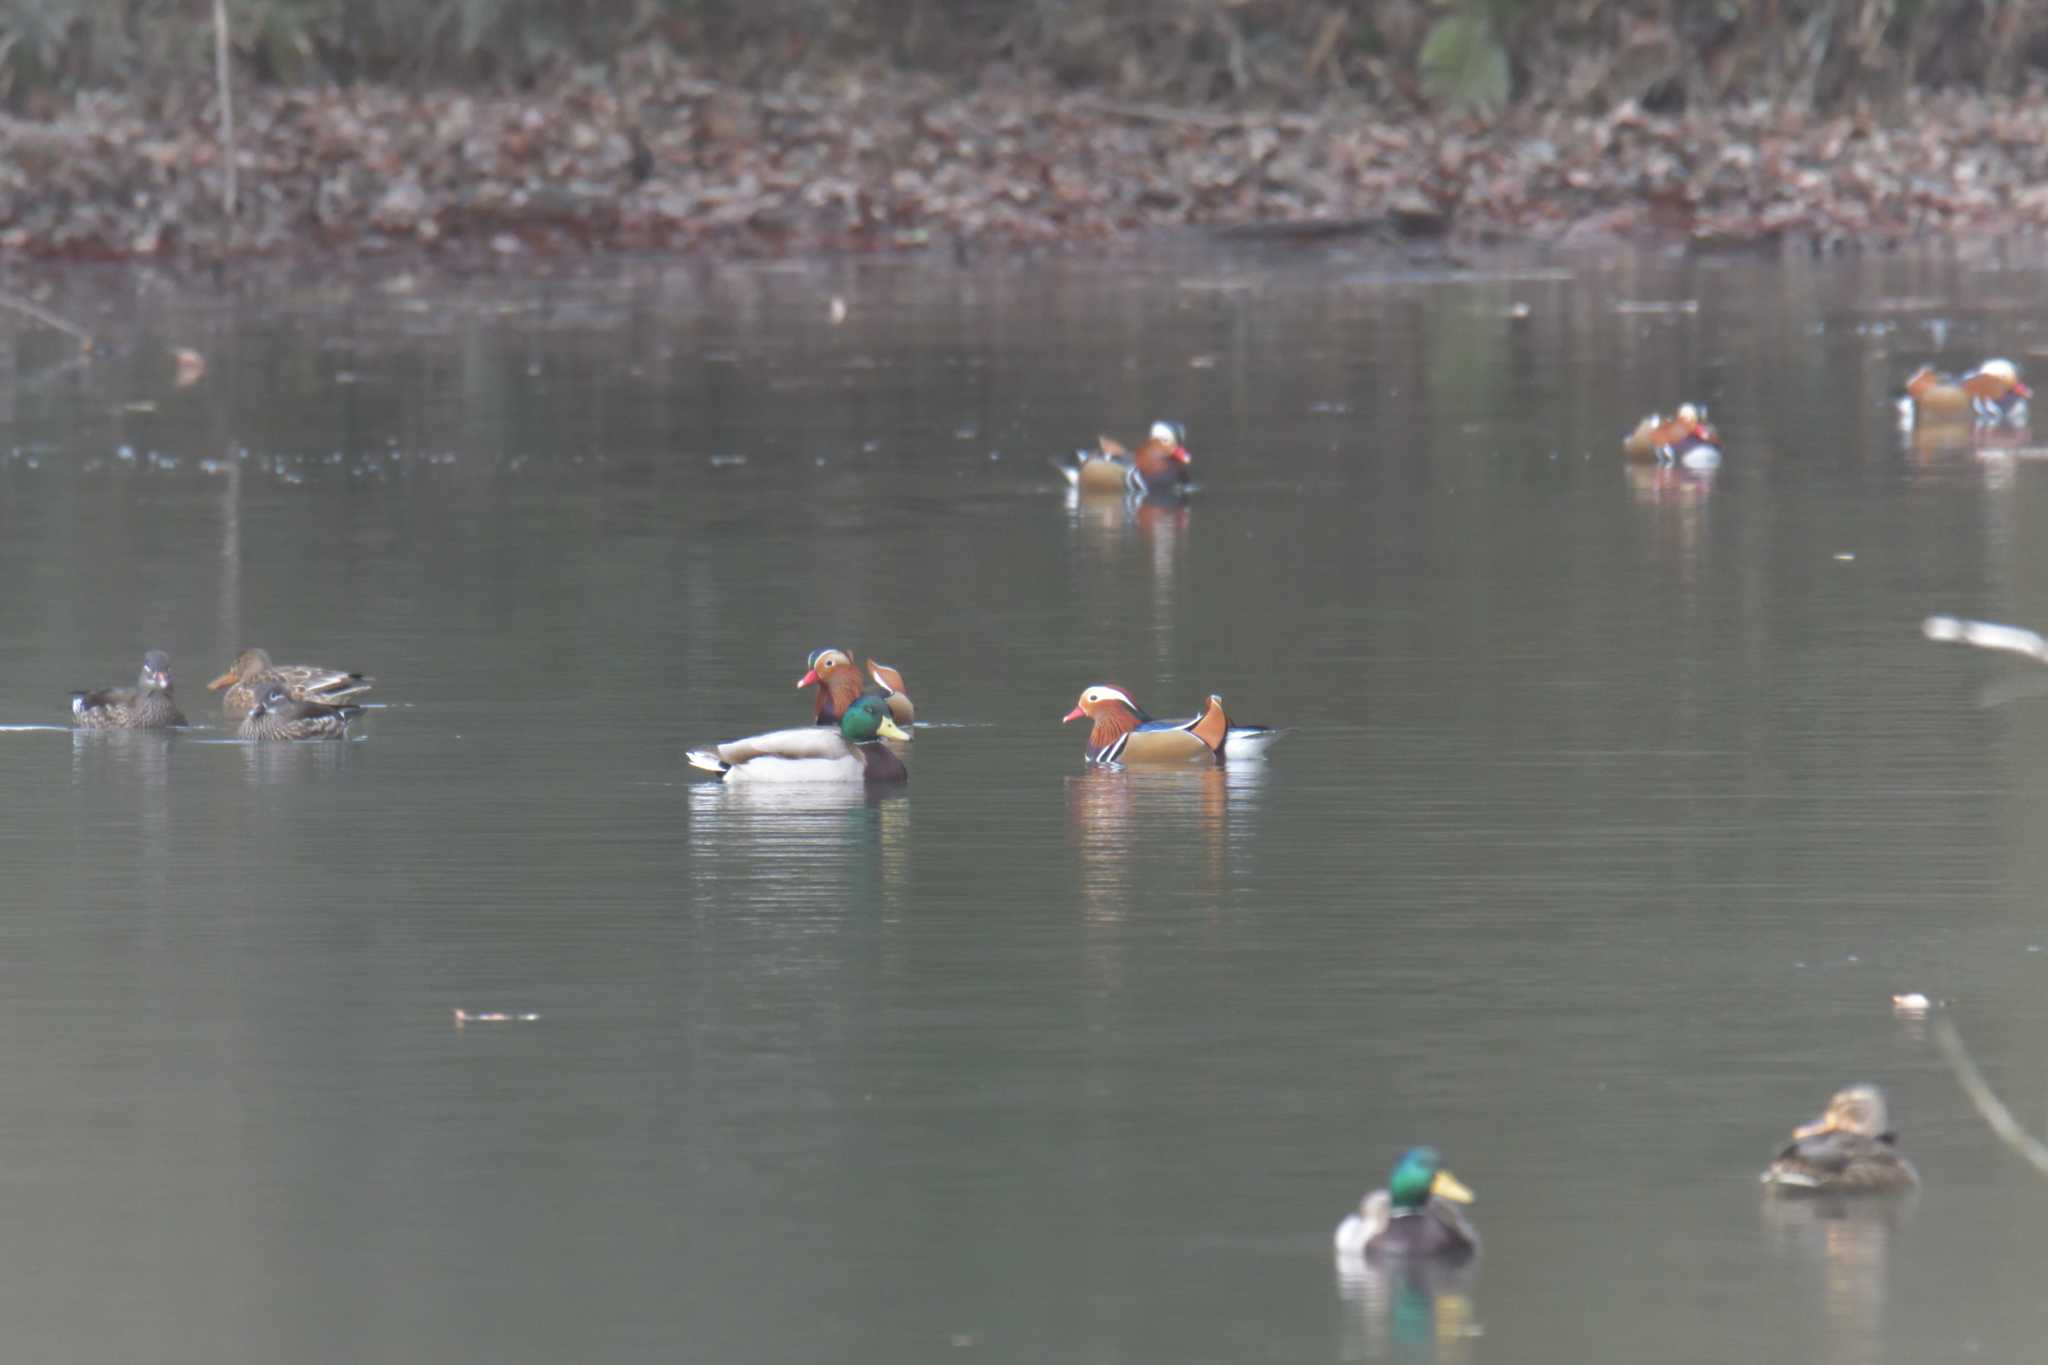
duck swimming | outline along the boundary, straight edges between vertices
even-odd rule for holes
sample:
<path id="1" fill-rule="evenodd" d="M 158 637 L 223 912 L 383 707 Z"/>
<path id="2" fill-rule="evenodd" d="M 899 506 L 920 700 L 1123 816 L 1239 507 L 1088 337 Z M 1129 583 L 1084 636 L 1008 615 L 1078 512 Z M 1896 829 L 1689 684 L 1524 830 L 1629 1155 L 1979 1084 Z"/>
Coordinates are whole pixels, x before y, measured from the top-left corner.
<path id="1" fill-rule="evenodd" d="M 349 721 L 361 714 L 361 708 L 353 705 L 332 705 L 304 698 L 293 698 L 286 684 L 278 681 L 265 684 L 256 702 L 237 726 L 239 738 L 251 740 L 309 740 L 346 738 Z"/>
<path id="2" fill-rule="evenodd" d="M 1889 1193 L 1911 1189 L 1919 1183 L 1915 1167 L 1896 1149 L 1896 1134 L 1889 1130 L 1887 1108 L 1880 1088 L 1860 1083 L 1837 1091 L 1819 1119 L 1796 1128 L 1789 1143 L 1759 1177 L 1767 1187 L 1788 1192 L 1823 1194 Z"/>
<path id="3" fill-rule="evenodd" d="M 893 667 L 868 659 L 867 668 L 872 681 L 864 683 L 849 654 L 835 647 L 813 651 L 807 660 L 807 672 L 796 682 L 796 688 L 817 687 L 814 708 L 814 724 L 837 726 L 847 707 L 862 696 L 882 697 L 893 721 L 904 730 L 906 740 L 916 712 L 900 672 Z"/>
<path id="4" fill-rule="evenodd" d="M 1062 717 L 1063 723 L 1086 718 L 1093 722 L 1084 748 L 1088 761 L 1099 764 L 1216 762 L 1221 759 L 1230 724 L 1218 698 L 1212 696 L 1198 715 L 1187 721 L 1156 721 L 1141 708 L 1124 688 L 1108 684 L 1095 684 L 1083 690 L 1075 707 Z"/>
<path id="5" fill-rule="evenodd" d="M 879 739 L 908 737 L 892 720 L 881 697 L 862 697 L 849 706 L 836 730 L 817 726 L 775 731 L 687 752 L 690 765 L 720 775 L 728 782 L 849 782 L 886 783 L 907 781 L 908 772 L 901 760 Z"/>
<path id="6" fill-rule="evenodd" d="M 251 648 L 238 655 L 227 671 L 207 684 L 210 690 L 227 689 L 223 697 L 223 710 L 228 719 L 240 721 L 257 705 L 268 683 L 283 684 L 290 700 L 315 702 L 336 707 L 370 690 L 373 680 L 360 673 L 299 664 L 274 665 L 264 650 Z"/>
<path id="7" fill-rule="evenodd" d="M 1098 436 L 1096 451 L 1077 451 L 1074 464 L 1053 463 L 1070 485 L 1083 492 L 1121 492 L 1141 497 L 1160 494 L 1184 494 L 1188 487 L 1188 470 L 1192 458 L 1185 446 L 1185 429 L 1172 422 L 1158 421 L 1152 425 L 1146 441 L 1133 453 L 1108 435 Z"/>
<path id="8" fill-rule="evenodd" d="M 153 649 L 144 655 L 136 687 L 74 692 L 70 701 L 76 729 L 159 729 L 185 726 L 187 722 L 174 700 L 167 653 Z"/>
<path id="9" fill-rule="evenodd" d="M 1345 1256 L 1463 1259 L 1479 1251 L 1479 1237 L 1457 1206 L 1473 1202 L 1473 1194 L 1440 1164 L 1439 1154 L 1430 1147 L 1415 1147 L 1404 1153 L 1391 1171 L 1387 1188 L 1374 1191 L 1362 1200 L 1358 1211 L 1343 1219 L 1334 1233 L 1335 1250 Z"/>

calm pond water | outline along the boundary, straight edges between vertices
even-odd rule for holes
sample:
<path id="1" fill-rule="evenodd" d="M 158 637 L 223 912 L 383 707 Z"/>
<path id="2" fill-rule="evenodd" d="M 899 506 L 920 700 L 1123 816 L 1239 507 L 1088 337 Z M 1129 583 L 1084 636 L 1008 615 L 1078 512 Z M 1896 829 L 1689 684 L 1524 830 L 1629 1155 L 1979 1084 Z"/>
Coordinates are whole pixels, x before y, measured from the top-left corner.
<path id="1" fill-rule="evenodd" d="M 1921 640 L 1929 611 L 2048 625 L 2048 469 L 2018 454 L 1905 444 L 1886 400 L 1913 363 L 2009 355 L 2048 378 L 2042 274 L 1926 263 L 1768 264 L 1617 257 L 1486 279 L 1388 272 L 1346 255 L 1160 255 L 1101 264 L 625 266 L 513 278 L 269 274 L 217 290 L 136 273 L 53 276 L 46 301 L 107 339 L 86 367 L 51 333 L 5 323 L 0 724 L 62 727 L 69 688 L 129 680 L 145 647 L 169 649 L 195 732 L 173 737 L 0 732 L 0 830 L 15 888 L 0 926 L 1 1313 L 21 1359 L 617 1361 L 1938 1361 L 2035 1359 L 2047 1330 L 2048 1188 L 1989 1134 L 1893 991 L 1935 995 L 2026 1123 L 2048 1112 L 2048 697 L 2021 663 Z M 805 654 L 837 643 L 901 666 L 924 720 L 900 796 L 751 795 L 690 774 L 686 746 L 806 719 Z M 1479 1274 L 1452 1287 L 1338 1275 L 1329 1230 L 1412 1142 L 1432 1141 L 1478 1197 Z M 1926 1186 L 1911 1205 L 1849 1211 L 1763 1201 L 1755 1173 L 1838 1084 L 1879 1081 Z M 1199 772 L 1084 772 L 1074 696 L 1111 679 L 1169 715 L 1217 690 L 1243 718 L 1295 727 L 1266 763 Z M 346 746 L 228 744 L 206 682 L 243 646 L 375 673 L 381 703 Z M 1202 490 L 1186 509 L 1068 503 L 1047 458 L 1159 417 L 1186 422 Z M 1645 410 L 1705 400 L 1731 451 L 1712 481 L 1625 470 L 1615 443 Z M 453 1009 L 533 1011 L 536 1021 L 453 1027 Z M 170 346 L 203 352 L 205 378 L 179 388 Z"/>

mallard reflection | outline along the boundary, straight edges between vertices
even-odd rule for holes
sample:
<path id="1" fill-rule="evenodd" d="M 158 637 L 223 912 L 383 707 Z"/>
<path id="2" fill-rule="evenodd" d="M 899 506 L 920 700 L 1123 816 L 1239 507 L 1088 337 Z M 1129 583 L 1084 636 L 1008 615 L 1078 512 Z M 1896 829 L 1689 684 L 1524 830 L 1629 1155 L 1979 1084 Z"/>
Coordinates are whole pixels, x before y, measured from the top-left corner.
<path id="1" fill-rule="evenodd" d="M 1426 1259 L 1394 1259 L 1382 1262 L 1340 1253 L 1334 1259 L 1339 1298 L 1352 1310 L 1346 1313 L 1340 1357 L 1349 1361 L 1394 1356 L 1462 1365 L 1473 1357 L 1473 1342 L 1481 1335 L 1473 1300 L 1479 1274 L 1477 1260 L 1456 1264 Z"/>
<path id="2" fill-rule="evenodd" d="M 718 883 L 725 892 L 756 890 L 768 903 L 829 902 L 843 906 L 847 878 L 863 866 L 872 867 L 883 885 L 902 886 L 909 877 L 912 808 L 907 787 L 871 787 L 857 783 L 764 783 L 760 784 L 692 783 L 688 789 L 692 880 Z"/>
<path id="3" fill-rule="evenodd" d="M 1827 1322 L 1822 1358 L 1833 1365 L 1876 1365 L 1887 1358 L 1883 1312 L 1887 1286 L 1887 1266 L 1890 1238 L 1912 1217 L 1918 1194 L 1909 1193 L 1892 1199 L 1873 1200 L 1839 1196 L 1818 1196 L 1799 1199 L 1767 1198 L 1760 1201 L 1767 1242 L 1773 1253 L 1817 1272 L 1820 1309 Z"/>

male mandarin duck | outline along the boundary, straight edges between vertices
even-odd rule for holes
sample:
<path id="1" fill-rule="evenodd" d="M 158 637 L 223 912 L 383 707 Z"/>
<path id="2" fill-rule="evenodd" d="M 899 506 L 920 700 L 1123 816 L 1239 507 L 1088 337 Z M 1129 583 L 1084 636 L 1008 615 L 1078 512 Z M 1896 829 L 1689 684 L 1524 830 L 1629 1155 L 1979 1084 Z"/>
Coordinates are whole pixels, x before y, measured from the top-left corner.
<path id="1" fill-rule="evenodd" d="M 1198 714 L 1188 721 L 1154 721 L 1122 687 L 1099 683 L 1082 691 L 1075 707 L 1062 718 L 1064 723 L 1084 718 L 1093 721 L 1086 743 L 1087 760 L 1100 764 L 1216 762 L 1221 759 L 1230 724 L 1218 698 L 1212 695 Z"/>
<path id="2" fill-rule="evenodd" d="M 1901 425 L 1910 430 L 1916 424 L 1956 423 L 1971 420 L 2017 424 L 2025 422 L 2031 391 L 2019 378 L 2016 367 L 2008 360 L 1993 358 L 1960 378 L 1944 375 L 1923 364 L 1906 381 L 1904 396 L 1897 401 Z"/>
<path id="3" fill-rule="evenodd" d="M 848 707 L 835 730 L 815 726 L 771 732 L 687 752 L 690 765 L 717 774 L 729 782 L 903 782 L 909 777 L 903 762 L 879 739 L 908 737 L 890 718 L 883 698 L 862 696 Z"/>
<path id="4" fill-rule="evenodd" d="M 346 739 L 349 721 L 361 714 L 361 708 L 350 704 L 334 705 L 305 698 L 293 698 L 284 682 L 265 683 L 255 703 L 240 722 L 237 733 L 240 738 L 250 740 L 301 740 Z"/>
<path id="5" fill-rule="evenodd" d="M 1339 1223 L 1334 1236 L 1335 1250 L 1345 1256 L 1465 1259 L 1479 1249 L 1479 1236 L 1456 1205 L 1472 1203 L 1472 1193 L 1440 1164 L 1439 1156 L 1433 1148 L 1419 1147 L 1405 1152 L 1392 1170 L 1387 1188 L 1368 1193 L 1356 1211 Z"/>
<path id="6" fill-rule="evenodd" d="M 1875 1085 L 1861 1084 L 1838 1090 L 1819 1119 L 1794 1129 L 1792 1140 L 1761 1175 L 1762 1182 L 1773 1189 L 1816 1194 L 1888 1193 L 1902 1191 L 1918 1185 L 1917 1171 L 1896 1148 L 1896 1134 L 1889 1130 L 1887 1111 L 1882 1093 Z"/>
<path id="7" fill-rule="evenodd" d="M 1153 423 L 1146 441 L 1133 453 L 1109 436 L 1099 436 L 1097 451 L 1077 451 L 1074 465 L 1053 463 L 1071 485 L 1085 492 L 1122 492 L 1136 495 L 1186 493 L 1191 456 L 1185 447 L 1185 429 L 1164 420 Z"/>
<path id="8" fill-rule="evenodd" d="M 1718 434 L 1705 420 L 1705 410 L 1685 402 L 1670 419 L 1656 413 L 1644 417 L 1624 439 L 1622 446 L 1624 455 L 1631 460 L 1679 465 L 1694 470 L 1710 469 L 1719 465 L 1721 458 Z"/>
<path id="9" fill-rule="evenodd" d="M 174 700 L 167 653 L 153 649 L 144 655 L 136 687 L 74 692 L 70 701 L 76 729 L 158 729 L 184 726 L 188 723 Z"/>
<path id="10" fill-rule="evenodd" d="M 360 673 L 328 669 L 317 666 L 290 664 L 274 665 L 264 650 L 251 648 L 240 653 L 226 672 L 207 684 L 210 690 L 228 689 L 223 698 L 223 711 L 228 718 L 238 720 L 250 714 L 270 683 L 282 684 L 291 701 L 309 701 L 337 707 L 370 690 L 373 680 Z"/>
<path id="11" fill-rule="evenodd" d="M 814 708 L 814 724 L 836 725 L 849 705 L 864 695 L 883 698 L 891 717 L 904 731 L 905 740 L 914 721 L 914 705 L 908 696 L 901 672 L 890 666 L 868 659 L 867 668 L 872 681 L 864 683 L 850 656 L 843 649 L 827 648 L 815 651 L 807 658 L 807 672 L 795 683 L 798 688 L 817 686 Z"/>

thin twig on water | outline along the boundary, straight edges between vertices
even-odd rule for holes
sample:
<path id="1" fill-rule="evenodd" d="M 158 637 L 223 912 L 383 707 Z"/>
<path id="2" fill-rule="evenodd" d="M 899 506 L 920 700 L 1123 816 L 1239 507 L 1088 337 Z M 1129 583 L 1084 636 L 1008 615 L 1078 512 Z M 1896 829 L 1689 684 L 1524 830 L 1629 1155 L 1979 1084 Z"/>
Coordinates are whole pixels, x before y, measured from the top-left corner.
<path id="1" fill-rule="evenodd" d="M 94 348 L 93 337 L 81 328 L 38 304 L 21 296 L 0 289 L 0 307 L 11 308 L 72 337 L 78 341 L 82 352 L 91 352 Z"/>
<path id="2" fill-rule="evenodd" d="M 1947 1018 L 1938 1016 L 1930 1022 L 1931 1034 L 1963 1090 L 1995 1135 L 2044 1175 L 2048 1175 L 2048 1148 L 2024 1130 L 2011 1112 L 1992 1090 L 1969 1056 L 1955 1027 Z"/>
<path id="3" fill-rule="evenodd" d="M 227 219 L 231 221 L 235 218 L 238 195 L 237 164 L 229 71 L 228 27 L 225 0 L 214 0 L 215 56 L 220 113 L 221 141 L 225 165 L 224 209 Z"/>

